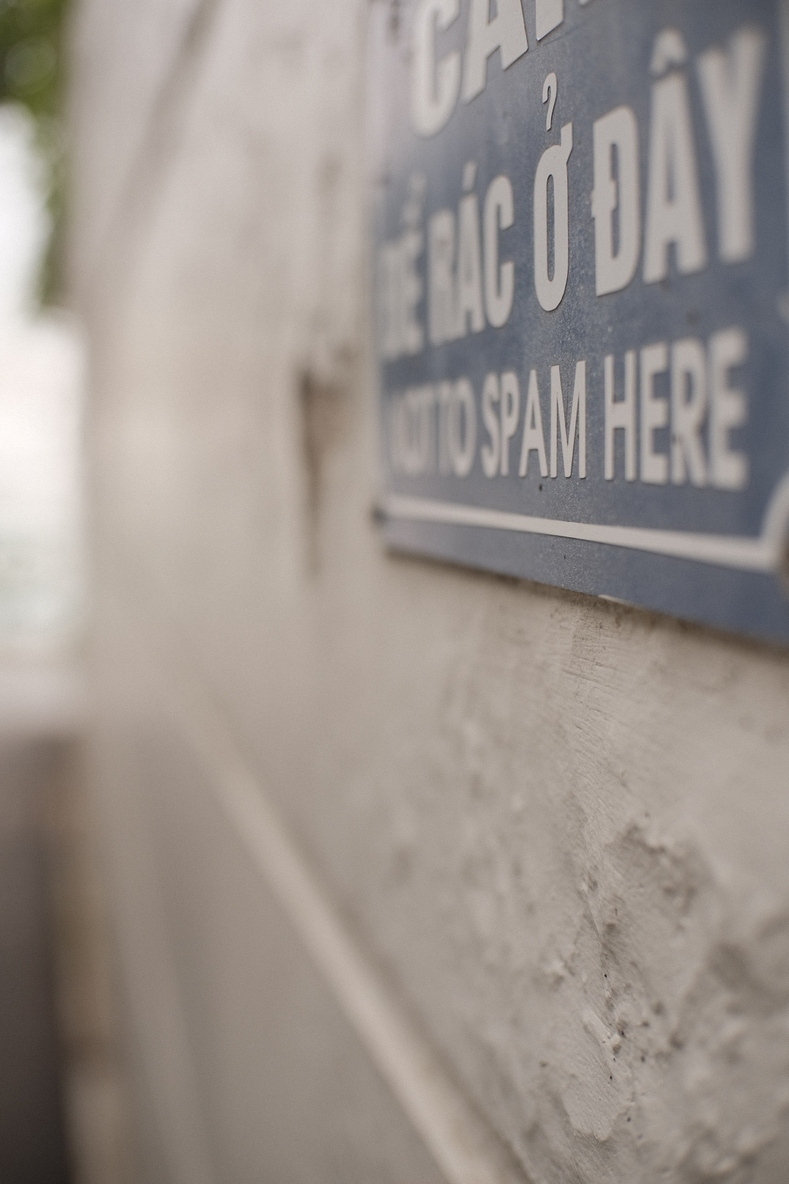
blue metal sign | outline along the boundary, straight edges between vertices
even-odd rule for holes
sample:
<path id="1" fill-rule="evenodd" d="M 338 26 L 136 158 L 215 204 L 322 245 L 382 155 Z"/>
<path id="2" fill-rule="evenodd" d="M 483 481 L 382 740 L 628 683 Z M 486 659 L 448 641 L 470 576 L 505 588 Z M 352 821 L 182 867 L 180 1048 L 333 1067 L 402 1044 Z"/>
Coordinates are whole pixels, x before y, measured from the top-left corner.
<path id="1" fill-rule="evenodd" d="M 789 241 L 787 151 L 789 28 L 785 0 L 409 0 L 373 6 L 373 119 L 377 190 L 375 273 L 386 540 L 394 547 L 608 597 L 758 636 L 789 641 Z"/>

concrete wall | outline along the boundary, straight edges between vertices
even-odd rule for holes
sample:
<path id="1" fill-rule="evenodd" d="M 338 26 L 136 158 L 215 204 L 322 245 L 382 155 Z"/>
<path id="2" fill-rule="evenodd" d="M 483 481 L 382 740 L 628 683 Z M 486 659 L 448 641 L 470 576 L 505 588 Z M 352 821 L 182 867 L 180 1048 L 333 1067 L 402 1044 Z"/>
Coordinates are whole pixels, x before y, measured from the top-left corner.
<path id="1" fill-rule="evenodd" d="M 375 529 L 376 421 L 370 334 L 365 163 L 365 0 L 81 0 L 75 34 L 73 283 L 92 338 L 97 724 L 94 757 L 137 1089 L 143 1181 L 530 1180 L 539 1183 L 783 1184 L 789 1171 L 789 675 L 788 655 L 572 595 L 385 554 Z"/>

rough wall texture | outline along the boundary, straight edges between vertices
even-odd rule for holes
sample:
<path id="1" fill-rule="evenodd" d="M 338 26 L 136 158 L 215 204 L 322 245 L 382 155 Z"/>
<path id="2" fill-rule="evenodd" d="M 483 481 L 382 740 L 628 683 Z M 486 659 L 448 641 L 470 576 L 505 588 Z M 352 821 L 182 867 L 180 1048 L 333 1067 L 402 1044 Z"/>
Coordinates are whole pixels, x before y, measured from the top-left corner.
<path id="1" fill-rule="evenodd" d="M 610 605 L 385 554 L 374 529 L 376 434 L 366 255 L 364 0 L 83 0 L 76 29 L 74 287 L 92 333 L 99 712 L 95 759 L 139 1084 L 142 1165 L 147 1180 L 430 1180 L 431 1162 L 367 1057 L 212 805 L 209 774 L 190 757 L 156 695 L 175 667 L 203 692 L 309 859 L 327 896 L 458 1084 L 536 1183 L 785 1184 L 789 1152 L 789 658 Z"/>

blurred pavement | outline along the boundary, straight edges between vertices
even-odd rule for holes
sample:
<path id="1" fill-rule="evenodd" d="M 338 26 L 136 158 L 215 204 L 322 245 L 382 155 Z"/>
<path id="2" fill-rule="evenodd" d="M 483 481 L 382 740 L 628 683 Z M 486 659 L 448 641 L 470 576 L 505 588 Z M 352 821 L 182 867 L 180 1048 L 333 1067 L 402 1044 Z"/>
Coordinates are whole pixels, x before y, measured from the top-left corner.
<path id="1" fill-rule="evenodd" d="M 51 859 L 45 817 L 47 793 L 53 783 L 62 747 L 57 741 L 40 741 L 30 736 L 0 740 L 0 1180 L 7 1184 L 60 1184 L 70 1179 L 66 1148 L 64 1095 L 61 1074 L 61 1049 L 57 1019 L 51 883 Z"/>

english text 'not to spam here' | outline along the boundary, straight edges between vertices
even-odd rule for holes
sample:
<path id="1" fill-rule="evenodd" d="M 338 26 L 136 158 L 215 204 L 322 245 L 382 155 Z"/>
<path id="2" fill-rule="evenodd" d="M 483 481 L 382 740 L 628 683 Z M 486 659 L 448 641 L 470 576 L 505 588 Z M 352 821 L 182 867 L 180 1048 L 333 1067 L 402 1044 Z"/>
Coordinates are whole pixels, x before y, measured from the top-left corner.
<path id="1" fill-rule="evenodd" d="M 478 392 L 467 377 L 412 386 L 385 399 L 385 427 L 389 462 L 394 473 L 407 477 L 435 475 L 466 479 L 476 470 L 491 480 L 506 478 L 620 479 L 652 485 L 681 485 L 735 492 L 748 486 L 750 460 L 740 445 L 748 417 L 748 395 L 741 385 L 749 357 L 748 336 L 742 328 L 732 327 L 713 334 L 706 342 L 694 337 L 654 343 L 620 356 L 608 355 L 593 367 L 585 360 L 528 371 L 521 378 L 513 370 L 489 373 Z M 591 433 L 590 422 L 602 425 L 602 432 Z M 598 441 L 599 455 L 593 452 L 592 441 Z"/>

